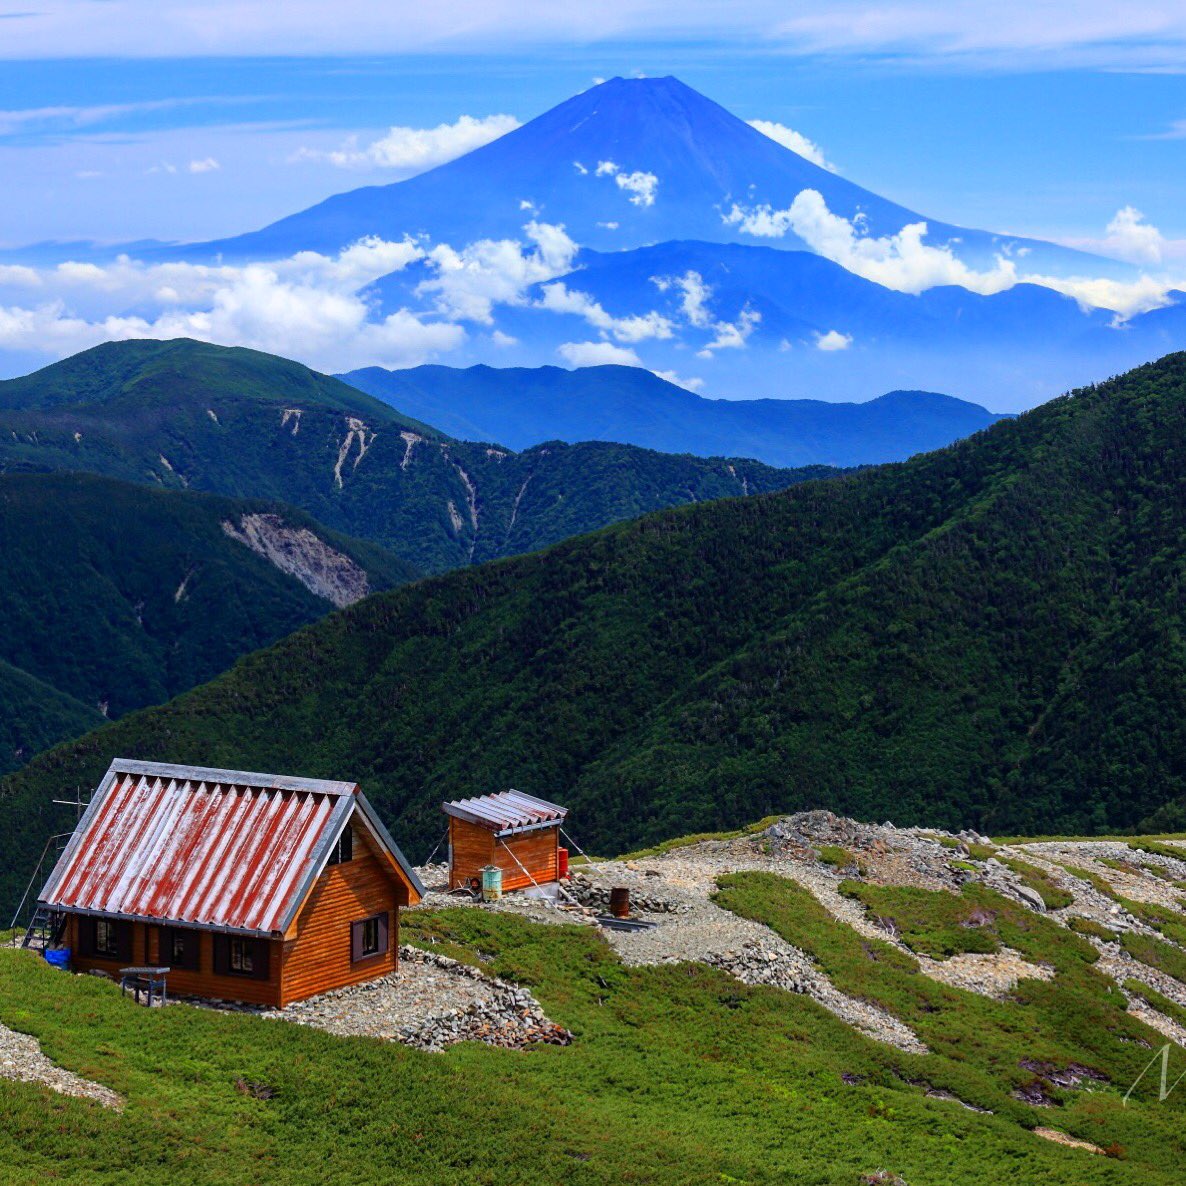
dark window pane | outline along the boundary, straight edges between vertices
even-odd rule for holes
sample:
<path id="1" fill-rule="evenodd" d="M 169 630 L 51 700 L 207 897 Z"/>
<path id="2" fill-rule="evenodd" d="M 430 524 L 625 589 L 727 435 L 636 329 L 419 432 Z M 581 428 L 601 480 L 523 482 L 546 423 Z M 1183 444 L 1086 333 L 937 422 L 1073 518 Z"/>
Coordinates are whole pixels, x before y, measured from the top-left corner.
<path id="1" fill-rule="evenodd" d="M 118 959 L 119 951 L 119 938 L 116 925 L 113 921 L 105 919 L 96 919 L 95 924 L 95 954 Z"/>
<path id="2" fill-rule="evenodd" d="M 364 921 L 363 928 L 363 955 L 371 955 L 379 953 L 379 923 L 377 918 L 372 918 Z"/>
<path id="3" fill-rule="evenodd" d="M 353 855 L 352 832 L 351 826 L 347 825 L 333 847 L 328 860 L 329 866 L 350 861 Z"/>

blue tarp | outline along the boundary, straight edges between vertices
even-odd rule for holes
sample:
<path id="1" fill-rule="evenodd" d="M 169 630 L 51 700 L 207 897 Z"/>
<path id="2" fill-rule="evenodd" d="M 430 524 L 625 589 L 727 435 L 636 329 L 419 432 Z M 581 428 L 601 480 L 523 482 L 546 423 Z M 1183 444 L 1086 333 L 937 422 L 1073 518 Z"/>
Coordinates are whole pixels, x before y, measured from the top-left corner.
<path id="1" fill-rule="evenodd" d="M 52 949 L 48 948 L 44 950 L 44 959 L 52 966 L 64 969 L 69 969 L 71 950 L 66 948 Z"/>

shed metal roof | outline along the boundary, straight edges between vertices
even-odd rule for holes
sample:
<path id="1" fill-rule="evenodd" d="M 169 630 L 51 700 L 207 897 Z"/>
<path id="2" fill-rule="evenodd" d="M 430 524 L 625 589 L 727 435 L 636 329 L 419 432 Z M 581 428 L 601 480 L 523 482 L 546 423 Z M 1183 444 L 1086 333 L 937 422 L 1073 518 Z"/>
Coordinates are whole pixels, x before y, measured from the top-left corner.
<path id="1" fill-rule="evenodd" d="M 41 902 L 55 908 L 261 934 L 285 933 L 345 826 L 357 814 L 379 848 L 391 857 L 418 898 L 424 888 L 355 783 L 115 759 L 40 895 Z"/>
<path id="2" fill-rule="evenodd" d="M 503 792 L 463 800 L 442 803 L 442 810 L 449 815 L 488 829 L 498 835 L 508 835 L 516 832 L 558 825 L 566 818 L 568 809 L 513 789 Z"/>

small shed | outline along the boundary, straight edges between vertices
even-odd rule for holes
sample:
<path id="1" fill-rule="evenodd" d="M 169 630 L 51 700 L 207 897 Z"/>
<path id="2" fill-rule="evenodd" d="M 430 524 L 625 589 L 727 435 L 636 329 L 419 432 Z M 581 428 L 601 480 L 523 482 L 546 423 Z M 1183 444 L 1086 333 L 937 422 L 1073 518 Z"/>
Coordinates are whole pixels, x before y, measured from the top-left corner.
<path id="1" fill-rule="evenodd" d="M 441 804 L 449 820 L 449 844 L 450 888 L 469 886 L 480 877 L 483 866 L 495 865 L 502 870 L 502 888 L 507 891 L 557 883 L 560 875 L 559 854 L 561 826 L 567 815 L 566 808 L 515 790 Z"/>
<path id="2" fill-rule="evenodd" d="M 424 887 L 355 783 L 116 759 L 111 765 L 39 897 L 39 907 L 65 920 L 64 936 L 75 968 L 117 975 L 122 965 L 168 966 L 168 992 L 277 1006 L 392 972 L 398 965 L 399 909 L 420 901 Z"/>

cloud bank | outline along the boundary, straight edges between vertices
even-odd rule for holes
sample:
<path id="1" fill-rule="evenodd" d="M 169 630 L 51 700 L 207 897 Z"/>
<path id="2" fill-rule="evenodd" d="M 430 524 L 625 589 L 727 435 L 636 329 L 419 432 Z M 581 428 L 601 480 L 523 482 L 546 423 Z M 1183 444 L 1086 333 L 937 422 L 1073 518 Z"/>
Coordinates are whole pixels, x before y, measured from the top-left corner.
<path id="1" fill-rule="evenodd" d="M 965 0 L 804 0 L 791 6 L 776 0 L 755 0 L 744 6 L 716 3 L 678 4 L 668 0 L 622 0 L 599 6 L 559 5 L 549 0 L 457 0 L 445 6 L 399 0 L 376 6 L 371 0 L 337 0 L 330 12 L 314 0 L 207 0 L 201 6 L 187 0 L 162 5 L 154 0 L 60 0 L 52 6 L 27 5 L 6 19 L 0 57 L 13 58 L 367 55 L 433 53 L 595 43 L 601 40 L 711 40 L 830 55 L 890 54 L 899 59 L 952 59 L 1014 66 L 1024 57 L 1047 66 L 1071 64 L 1121 65 L 1180 64 L 1186 41 L 1186 11 L 1178 0 L 1143 0 L 1139 5 L 1118 5 L 1107 0 L 999 0 L 991 5 Z"/>
<path id="2" fill-rule="evenodd" d="M 394 125 L 381 137 L 365 145 L 360 144 L 357 136 L 350 136 L 338 150 L 299 149 L 294 155 L 295 160 L 325 162 L 343 169 L 387 169 L 406 177 L 428 170 L 487 144 L 520 126 L 520 121 L 509 114 L 497 114 L 479 118 L 463 114 L 453 123 L 443 123 L 434 128 L 422 129 Z"/>
<path id="3" fill-rule="evenodd" d="M 918 293 L 939 285 L 955 285 L 983 295 L 993 295 L 1021 283 L 1042 285 L 1071 297 L 1084 306 L 1108 309 L 1126 318 L 1167 304 L 1168 292 L 1186 282 L 1168 275 L 1144 276 L 1130 282 L 1087 276 L 1064 278 L 1020 271 L 1017 260 L 999 254 L 992 269 L 978 270 L 962 262 L 948 244 L 925 243 L 928 229 L 926 222 L 910 223 L 892 236 L 872 236 L 864 233 L 859 216 L 853 221 L 830 211 L 823 196 L 815 189 L 804 189 L 784 210 L 765 205 L 749 208 L 735 204 L 721 216 L 724 222 L 754 237 L 780 239 L 793 232 L 812 250 L 862 277 L 901 292 Z M 1129 207 L 1119 212 L 1108 226 L 1108 241 L 1128 252 L 1134 262 L 1158 262 L 1165 256 L 1165 242 L 1156 230 L 1143 222 L 1139 211 Z"/>

